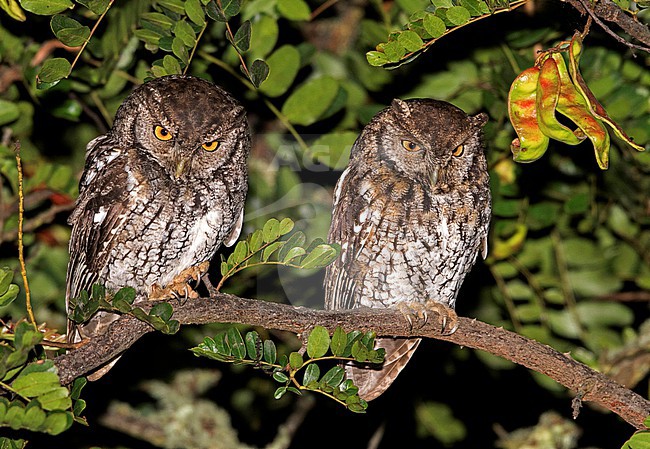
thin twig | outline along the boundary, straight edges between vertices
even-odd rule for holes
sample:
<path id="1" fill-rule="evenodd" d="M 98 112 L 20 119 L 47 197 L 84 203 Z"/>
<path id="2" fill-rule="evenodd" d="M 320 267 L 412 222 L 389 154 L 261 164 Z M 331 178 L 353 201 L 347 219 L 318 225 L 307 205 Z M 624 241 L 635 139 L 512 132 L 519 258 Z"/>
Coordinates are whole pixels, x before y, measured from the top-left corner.
<path id="1" fill-rule="evenodd" d="M 311 13 L 310 17 L 310 21 L 312 21 L 318 16 L 326 10 L 337 3 L 339 1 L 337 0 L 327 0 L 327 1 L 320 5 Z"/>
<path id="2" fill-rule="evenodd" d="M 110 0 L 104 12 L 100 16 L 93 27 L 88 37 L 82 45 L 80 49 L 72 63 L 69 71 L 68 76 L 72 73 L 74 67 L 87 45 L 101 22 L 114 2 L 114 0 Z"/>
<path id="3" fill-rule="evenodd" d="M 26 303 L 26 308 L 30 321 L 38 332 L 38 328 L 31 303 L 31 297 L 27 275 L 24 253 L 23 231 L 24 211 L 23 177 L 22 163 L 20 155 L 20 141 L 15 141 L 15 154 L 18 176 L 18 194 L 19 202 L 18 225 L 18 241 L 19 261 L 21 269 L 21 274 L 25 291 Z"/>
<path id="4" fill-rule="evenodd" d="M 195 53 L 198 47 L 198 45 L 207 27 L 207 21 L 206 21 L 197 38 L 196 39 L 195 44 L 189 56 L 187 64 L 183 72 L 183 76 L 184 75 L 186 74 L 188 70 Z"/>

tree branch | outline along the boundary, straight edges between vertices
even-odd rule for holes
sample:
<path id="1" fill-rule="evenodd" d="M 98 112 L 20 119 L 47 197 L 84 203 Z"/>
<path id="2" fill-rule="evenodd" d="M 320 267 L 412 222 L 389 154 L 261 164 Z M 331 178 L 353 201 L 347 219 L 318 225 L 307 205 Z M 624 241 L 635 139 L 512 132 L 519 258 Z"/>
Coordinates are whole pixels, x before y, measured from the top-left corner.
<path id="1" fill-rule="evenodd" d="M 353 330 L 374 331 L 380 336 L 425 337 L 447 341 L 458 345 L 486 351 L 548 376 L 577 394 L 577 400 L 593 402 L 614 412 L 638 429 L 645 428 L 643 421 L 650 413 L 650 402 L 601 374 L 550 347 L 509 331 L 472 319 L 460 317 L 458 329 L 451 335 L 440 335 L 440 328 L 434 319 L 413 330 L 399 311 L 391 309 L 359 309 L 344 311 L 324 311 L 242 298 L 225 294 L 219 294 L 210 298 L 200 298 L 181 301 L 169 300 L 174 309 L 174 318 L 185 324 L 238 323 L 297 333 L 304 333 L 318 324 L 332 331 L 339 325 L 347 331 Z M 154 330 L 149 325 L 131 316 L 125 315 L 115 322 L 102 337 L 90 341 L 83 346 L 55 359 L 62 383 L 67 384 L 111 360 L 126 350 L 145 334 Z"/>
<path id="2" fill-rule="evenodd" d="M 587 0 L 561 0 L 569 3 L 582 14 L 588 14 L 606 32 L 620 42 L 631 48 L 643 51 L 650 53 L 650 29 L 630 15 L 625 13 L 617 4 L 610 0 L 601 0 L 594 2 Z M 603 21 L 604 20 L 615 23 L 625 32 L 635 39 L 645 45 L 643 46 L 634 44 L 625 40 L 612 31 Z"/>

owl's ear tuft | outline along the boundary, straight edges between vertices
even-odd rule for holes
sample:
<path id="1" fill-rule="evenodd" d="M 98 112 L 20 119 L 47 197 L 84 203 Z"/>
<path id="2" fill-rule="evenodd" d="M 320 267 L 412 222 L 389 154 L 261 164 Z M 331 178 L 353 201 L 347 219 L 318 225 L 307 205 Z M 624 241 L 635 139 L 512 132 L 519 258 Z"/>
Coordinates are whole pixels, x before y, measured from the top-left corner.
<path id="1" fill-rule="evenodd" d="M 391 108 L 396 112 L 400 114 L 400 116 L 407 117 L 409 117 L 411 113 L 410 109 L 407 102 L 397 98 L 396 98 L 392 101 L 391 106 Z"/>
<path id="2" fill-rule="evenodd" d="M 474 126 L 478 128 L 482 128 L 488 121 L 488 115 L 485 113 L 480 113 L 478 114 L 470 117 L 470 120 Z"/>

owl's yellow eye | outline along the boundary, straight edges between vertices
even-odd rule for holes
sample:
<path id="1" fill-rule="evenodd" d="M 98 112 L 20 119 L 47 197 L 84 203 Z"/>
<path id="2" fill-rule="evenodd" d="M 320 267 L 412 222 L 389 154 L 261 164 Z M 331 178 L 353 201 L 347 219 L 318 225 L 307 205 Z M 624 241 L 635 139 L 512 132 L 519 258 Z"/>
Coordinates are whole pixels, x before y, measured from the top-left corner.
<path id="1" fill-rule="evenodd" d="M 220 143 L 220 142 L 215 140 L 215 141 L 204 143 L 202 146 L 203 149 L 209 152 L 211 152 L 217 149 Z"/>
<path id="2" fill-rule="evenodd" d="M 156 125 L 154 129 L 154 134 L 156 138 L 162 141 L 166 141 L 171 139 L 172 138 L 172 134 L 165 128 L 159 125 Z"/>
<path id="3" fill-rule="evenodd" d="M 404 139 L 401 143 L 402 145 L 407 151 L 414 152 L 420 151 L 421 149 L 420 145 L 417 144 L 411 141 L 405 140 Z"/>
<path id="4" fill-rule="evenodd" d="M 464 152 L 464 145 L 460 145 L 456 147 L 452 153 L 453 156 L 458 157 L 462 156 Z"/>

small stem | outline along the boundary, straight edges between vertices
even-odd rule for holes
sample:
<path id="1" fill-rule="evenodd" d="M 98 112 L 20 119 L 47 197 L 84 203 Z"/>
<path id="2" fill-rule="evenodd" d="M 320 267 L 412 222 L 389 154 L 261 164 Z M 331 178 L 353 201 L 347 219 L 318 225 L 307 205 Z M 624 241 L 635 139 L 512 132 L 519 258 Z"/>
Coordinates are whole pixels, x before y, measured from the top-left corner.
<path id="1" fill-rule="evenodd" d="M 328 0 L 322 4 L 315 9 L 311 14 L 310 17 L 310 21 L 312 21 L 319 15 L 329 8 L 334 5 L 339 1 L 337 0 Z"/>
<path id="2" fill-rule="evenodd" d="M 264 101 L 266 105 L 282 123 L 292 135 L 298 143 L 303 151 L 308 151 L 309 147 L 286 117 L 274 106 L 268 99 L 264 98 Z"/>
<path id="3" fill-rule="evenodd" d="M 92 29 L 90 34 L 81 47 L 71 65 L 70 70 L 67 76 L 71 74 L 75 65 L 86 47 L 88 43 L 94 34 L 97 28 L 113 4 L 114 0 L 110 0 L 105 10 L 98 19 Z"/>
<path id="4" fill-rule="evenodd" d="M 27 402 L 31 402 L 30 399 L 24 396 L 17 392 L 17 391 L 7 384 L 3 382 L 0 382 L 0 388 L 4 389 L 18 396 L 23 400 Z"/>
<path id="5" fill-rule="evenodd" d="M 18 176 L 18 194 L 19 202 L 18 225 L 18 243 L 19 259 L 21 270 L 21 274 L 25 290 L 26 304 L 27 311 L 30 321 L 38 332 L 38 328 L 31 303 L 31 297 L 27 275 L 24 253 L 23 231 L 24 213 L 24 199 L 22 163 L 20 155 L 20 142 L 16 140 L 15 147 L 15 154 Z"/>
<path id="6" fill-rule="evenodd" d="M 197 38 L 194 47 L 193 47 L 188 59 L 188 62 L 183 72 L 183 76 L 184 75 L 186 74 L 188 70 L 195 53 L 198 47 L 199 42 L 207 27 L 207 21 L 206 21 Z"/>

